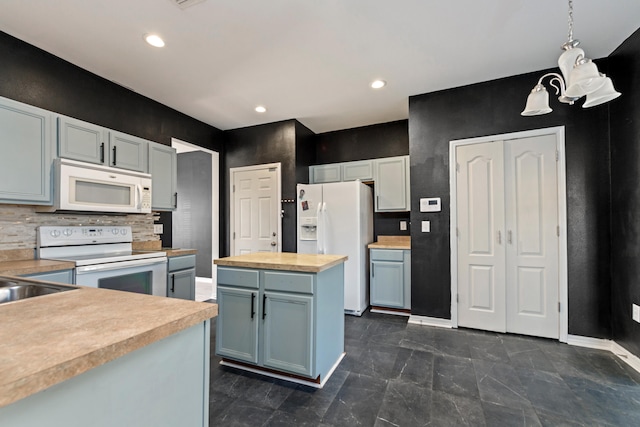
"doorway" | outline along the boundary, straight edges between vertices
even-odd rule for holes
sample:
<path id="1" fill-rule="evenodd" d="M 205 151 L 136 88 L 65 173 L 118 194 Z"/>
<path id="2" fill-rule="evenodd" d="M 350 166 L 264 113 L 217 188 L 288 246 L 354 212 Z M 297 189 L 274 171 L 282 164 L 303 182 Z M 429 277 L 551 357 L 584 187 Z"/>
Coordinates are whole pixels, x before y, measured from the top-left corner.
<path id="1" fill-rule="evenodd" d="M 452 325 L 553 338 L 566 342 L 568 318 L 567 314 L 566 193 L 564 151 L 564 127 L 455 141 L 450 142 L 451 174 L 450 178 L 451 194 Z"/>
<path id="2" fill-rule="evenodd" d="M 216 270 L 213 266 L 213 260 L 219 257 L 219 153 L 173 138 L 171 146 L 176 149 L 178 158 L 177 178 L 179 195 L 176 209 L 173 213 L 172 226 L 172 241 L 174 247 L 192 248 L 198 251 L 196 258 L 196 301 L 203 301 L 216 298 Z"/>
<path id="3" fill-rule="evenodd" d="M 279 252 L 282 246 L 281 195 L 281 167 L 279 163 L 230 168 L 230 251 L 231 255 L 239 255 L 257 252 Z"/>

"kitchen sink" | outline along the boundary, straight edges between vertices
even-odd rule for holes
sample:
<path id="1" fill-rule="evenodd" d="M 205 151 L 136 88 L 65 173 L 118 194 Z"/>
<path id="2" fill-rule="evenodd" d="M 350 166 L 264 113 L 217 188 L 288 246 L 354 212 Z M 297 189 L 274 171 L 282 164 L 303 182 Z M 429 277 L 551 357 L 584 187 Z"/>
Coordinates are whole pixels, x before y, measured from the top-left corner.
<path id="1" fill-rule="evenodd" d="M 0 278 L 0 304 L 29 298 L 61 292 L 78 289 L 77 287 L 73 286 L 60 285 L 51 283 L 42 283 L 26 280 L 12 280 L 4 278 Z"/>

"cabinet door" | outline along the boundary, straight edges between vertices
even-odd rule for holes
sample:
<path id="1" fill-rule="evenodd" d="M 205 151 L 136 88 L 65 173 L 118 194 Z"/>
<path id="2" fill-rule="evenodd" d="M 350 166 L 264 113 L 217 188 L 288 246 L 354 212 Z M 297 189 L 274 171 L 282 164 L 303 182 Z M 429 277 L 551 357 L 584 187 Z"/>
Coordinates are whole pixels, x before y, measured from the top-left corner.
<path id="1" fill-rule="evenodd" d="M 339 182 L 342 180 L 341 169 L 341 164 L 330 164 L 326 165 L 310 166 L 310 183 L 320 183 Z"/>
<path id="2" fill-rule="evenodd" d="M 146 173 L 148 169 L 147 161 L 148 145 L 148 141 L 134 136 L 115 131 L 110 131 L 109 158 L 109 162 L 108 166 L 137 171 Z"/>
<path id="3" fill-rule="evenodd" d="M 382 261 L 371 261 L 370 281 L 371 287 L 371 305 L 381 306 L 386 307 L 403 308 L 405 304 L 404 291 L 404 265 L 402 262 Z"/>
<path id="4" fill-rule="evenodd" d="M 263 297 L 263 342 L 262 364 L 267 367 L 308 376 L 315 376 L 312 371 L 313 339 L 313 296 L 308 296 L 274 292 L 264 292 Z"/>
<path id="5" fill-rule="evenodd" d="M 376 195 L 375 204 L 375 208 L 376 212 L 392 211 L 406 211 L 410 210 L 410 205 L 408 191 L 409 187 L 407 169 L 408 171 L 408 158 L 405 156 L 401 157 L 394 157 L 374 160 L 375 176 L 374 175 L 375 183 L 374 187 Z"/>
<path id="6" fill-rule="evenodd" d="M 152 176 L 152 206 L 153 210 L 175 210 L 177 206 L 177 154 L 174 148 L 160 144 L 154 143 L 149 143 L 149 172 Z"/>
<path id="7" fill-rule="evenodd" d="M 73 270 L 63 270 L 41 273 L 32 274 L 22 276 L 32 279 L 37 280 L 41 280 L 55 282 L 67 284 L 74 284 L 73 275 Z"/>
<path id="8" fill-rule="evenodd" d="M 108 129 L 99 126 L 68 117 L 59 116 L 57 120 L 58 128 L 58 152 L 59 156 L 64 158 L 98 164 L 102 165 L 106 165 L 108 161 L 106 157 L 108 154 Z"/>
<path id="9" fill-rule="evenodd" d="M 188 300 L 195 300 L 195 269 L 189 269 L 168 273 L 167 292 L 167 296 L 170 297 Z"/>
<path id="10" fill-rule="evenodd" d="M 47 111 L 4 98 L 0 98 L 0 201 L 8 203 L 51 204 L 51 168 L 53 157 L 53 126 L 51 113 Z"/>
<path id="11" fill-rule="evenodd" d="M 258 291 L 254 290 L 222 286 L 218 285 L 217 294 L 219 312 L 216 322 L 216 354 L 255 364 L 258 364 Z"/>
<path id="12" fill-rule="evenodd" d="M 342 181 L 353 181 L 358 179 L 362 181 L 369 181 L 373 180 L 373 163 L 370 159 L 365 161 L 361 161 L 347 162 L 342 164 Z"/>

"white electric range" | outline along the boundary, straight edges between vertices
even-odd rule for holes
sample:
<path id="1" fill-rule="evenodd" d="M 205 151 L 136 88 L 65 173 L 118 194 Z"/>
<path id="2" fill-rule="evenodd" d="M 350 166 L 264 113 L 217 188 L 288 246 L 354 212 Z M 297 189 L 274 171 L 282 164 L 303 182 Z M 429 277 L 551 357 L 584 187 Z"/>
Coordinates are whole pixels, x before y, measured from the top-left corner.
<path id="1" fill-rule="evenodd" d="M 132 251 L 132 230 L 130 226 L 40 226 L 37 231 L 37 258 L 75 262 L 75 284 L 79 285 L 149 294 L 159 296 L 166 296 L 167 259 L 165 251 Z"/>

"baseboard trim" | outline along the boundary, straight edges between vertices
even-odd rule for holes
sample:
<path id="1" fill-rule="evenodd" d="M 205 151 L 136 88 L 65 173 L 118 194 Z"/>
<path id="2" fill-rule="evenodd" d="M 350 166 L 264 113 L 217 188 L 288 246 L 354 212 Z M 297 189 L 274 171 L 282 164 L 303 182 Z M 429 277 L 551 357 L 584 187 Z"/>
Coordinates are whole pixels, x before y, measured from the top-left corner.
<path id="1" fill-rule="evenodd" d="M 612 340 L 594 338 L 574 335 L 568 335 L 567 344 L 577 346 L 598 349 L 607 350 L 616 355 L 620 359 L 637 371 L 640 372 L 640 358 L 636 356 L 614 341 Z"/>
<path id="2" fill-rule="evenodd" d="M 435 318 L 431 317 L 424 316 L 410 315 L 409 318 L 408 323 L 426 326 L 430 326 L 448 328 L 452 328 L 452 324 L 450 319 Z"/>

